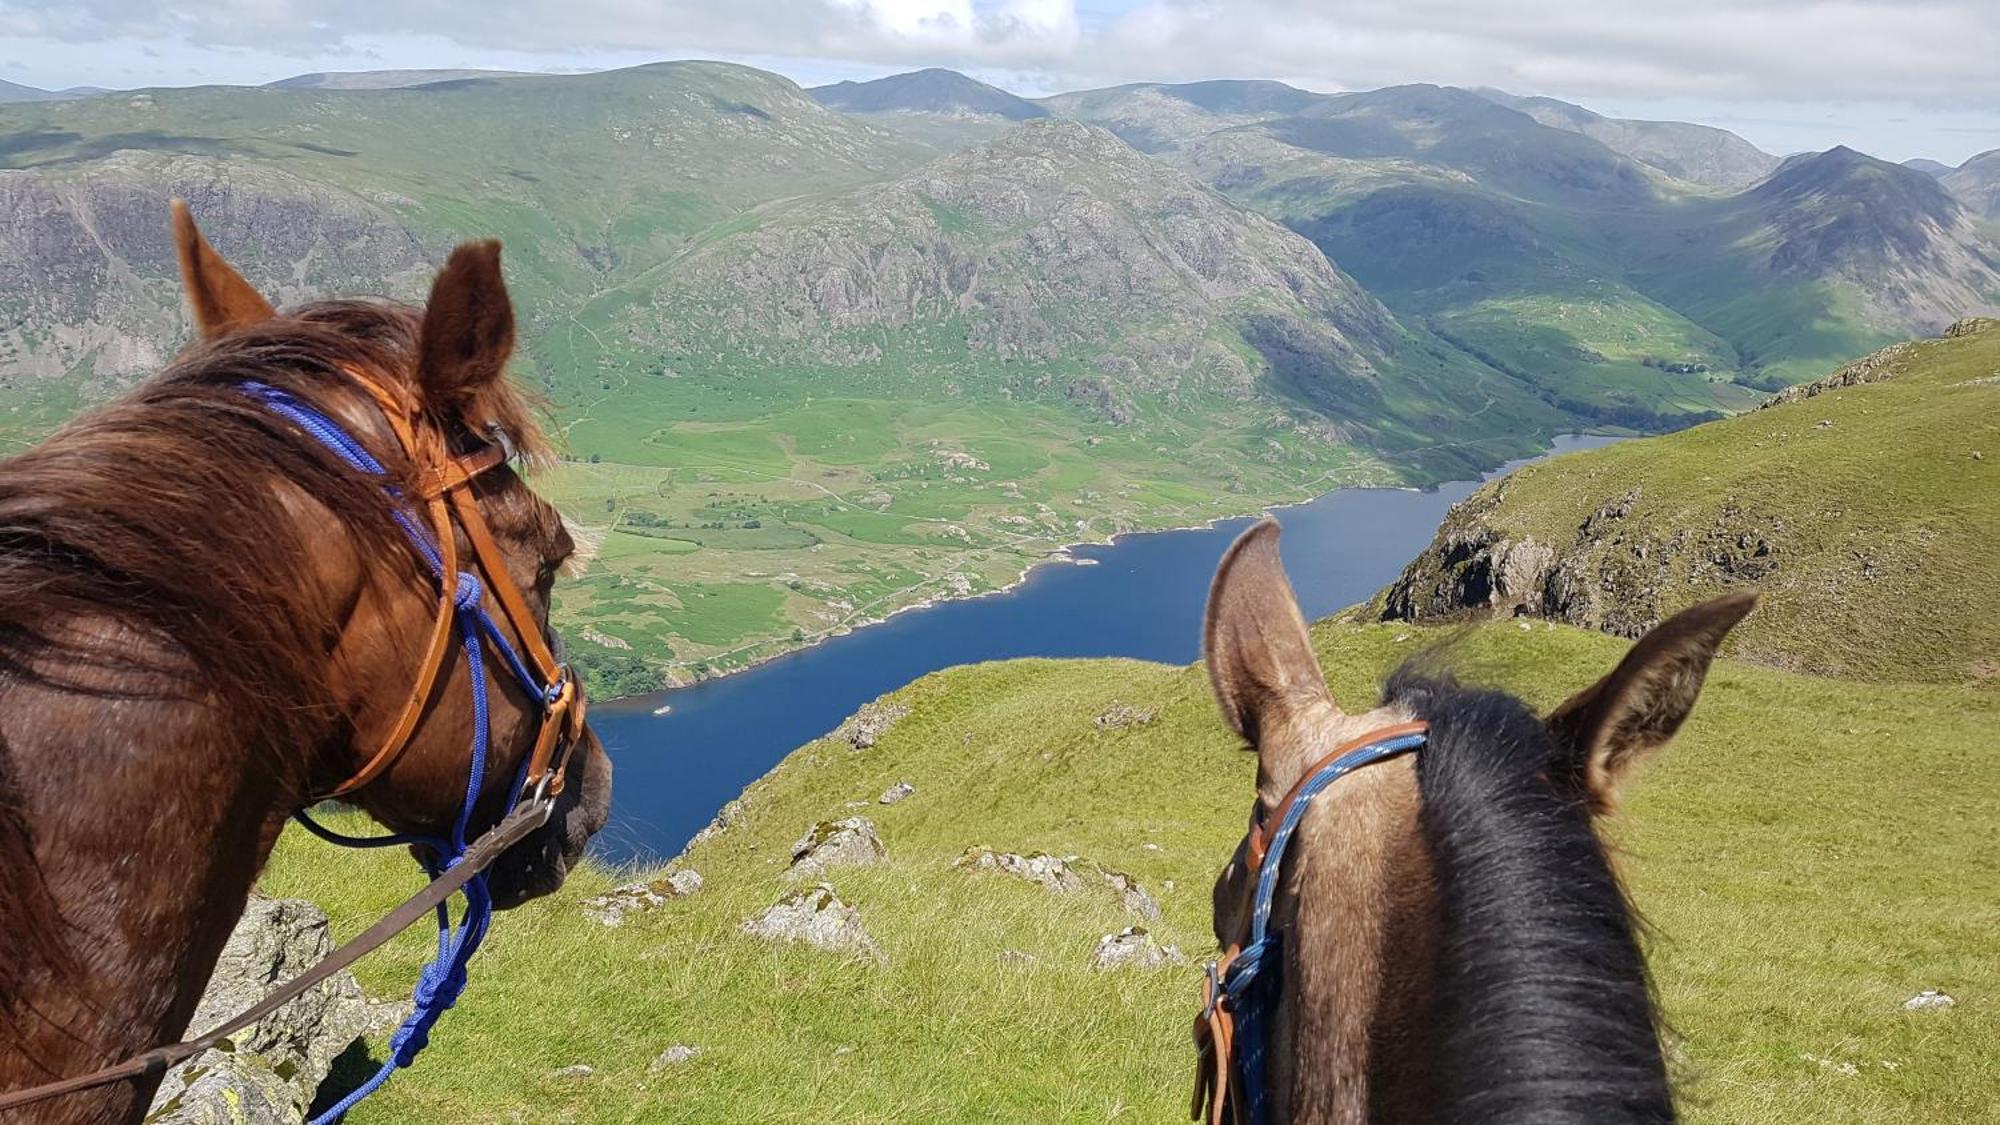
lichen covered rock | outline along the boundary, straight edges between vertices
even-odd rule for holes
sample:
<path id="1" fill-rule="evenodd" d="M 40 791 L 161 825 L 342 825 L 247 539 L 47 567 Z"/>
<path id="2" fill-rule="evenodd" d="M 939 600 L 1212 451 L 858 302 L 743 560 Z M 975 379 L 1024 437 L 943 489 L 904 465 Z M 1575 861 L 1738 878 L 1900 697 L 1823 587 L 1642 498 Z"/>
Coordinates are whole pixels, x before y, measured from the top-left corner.
<path id="1" fill-rule="evenodd" d="M 997 873 L 1033 884 L 1053 892 L 1066 894 L 1081 893 L 1095 887 L 1108 888 L 1125 911 L 1150 919 L 1159 918 L 1160 910 L 1157 902 L 1133 876 L 1077 856 L 1057 857 L 1044 852 L 1021 854 L 998 852 L 983 844 L 966 849 L 952 864 L 960 870 Z"/>
<path id="2" fill-rule="evenodd" d="M 857 751 L 871 748 L 911 710 L 905 705 L 876 701 L 865 705 L 835 731 L 835 737 L 845 740 Z"/>
<path id="3" fill-rule="evenodd" d="M 608 927 L 619 927 L 631 915 L 655 909 L 674 899 L 685 898 L 699 892 L 704 880 L 694 868 L 676 866 L 654 880 L 624 884 L 582 902 L 583 913 L 590 920 Z"/>
<path id="4" fill-rule="evenodd" d="M 146 1120 L 152 1125 L 256 1125 L 300 1121 L 337 1057 L 365 1032 L 394 1021 L 393 1006 L 372 1004 L 350 973 L 343 972 L 281 1008 L 232 1040 L 167 1072 Z M 190 1034 L 199 1035 L 261 1001 L 269 992 L 313 966 L 334 948 L 326 914 L 305 900 L 252 897 L 225 947 L 190 1024 Z"/>
<path id="5" fill-rule="evenodd" d="M 841 901 L 831 884 L 822 883 L 790 892 L 761 914 L 743 924 L 743 932 L 768 941 L 805 944 L 817 949 L 863 958 L 885 966 L 889 960 L 880 946 L 864 927 L 859 910 Z"/>
<path id="6" fill-rule="evenodd" d="M 873 822 L 863 817 L 850 817 L 837 821 L 825 821 L 814 824 L 793 846 L 791 863 L 786 875 L 793 878 L 815 878 L 835 868 L 872 865 L 881 861 L 887 852 Z"/>
<path id="7" fill-rule="evenodd" d="M 1174 946 L 1160 944 L 1145 927 L 1133 926 L 1113 934 L 1107 934 L 1100 938 L 1090 957 L 1090 967 L 1099 970 L 1126 968 L 1148 969 L 1187 964 L 1187 958 Z"/>

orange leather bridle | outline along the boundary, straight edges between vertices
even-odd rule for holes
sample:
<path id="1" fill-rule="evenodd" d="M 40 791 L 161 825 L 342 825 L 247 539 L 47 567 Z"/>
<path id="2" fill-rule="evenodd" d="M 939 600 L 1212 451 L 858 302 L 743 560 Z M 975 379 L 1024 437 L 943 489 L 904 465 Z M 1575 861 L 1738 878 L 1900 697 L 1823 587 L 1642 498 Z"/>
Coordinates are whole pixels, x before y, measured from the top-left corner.
<path id="1" fill-rule="evenodd" d="M 507 463 L 507 449 L 498 441 L 466 454 L 451 453 L 442 429 L 428 420 L 415 405 L 380 380 L 356 368 L 345 371 L 372 396 L 416 474 L 415 502 L 421 505 L 442 560 L 442 575 L 458 574 L 457 531 L 463 531 L 480 577 L 518 639 L 520 651 L 544 688 L 538 736 L 525 770 L 524 793 L 557 796 L 563 791 L 569 753 L 584 734 L 586 705 L 583 691 L 566 665 L 558 660 L 520 589 L 508 573 L 505 559 L 478 505 L 471 486 L 478 477 Z M 366 762 L 342 783 L 321 795 L 321 799 L 341 798 L 378 778 L 407 748 L 429 704 L 437 680 L 451 658 L 456 593 L 448 576 L 440 582 L 438 609 L 408 696 L 389 732 Z"/>

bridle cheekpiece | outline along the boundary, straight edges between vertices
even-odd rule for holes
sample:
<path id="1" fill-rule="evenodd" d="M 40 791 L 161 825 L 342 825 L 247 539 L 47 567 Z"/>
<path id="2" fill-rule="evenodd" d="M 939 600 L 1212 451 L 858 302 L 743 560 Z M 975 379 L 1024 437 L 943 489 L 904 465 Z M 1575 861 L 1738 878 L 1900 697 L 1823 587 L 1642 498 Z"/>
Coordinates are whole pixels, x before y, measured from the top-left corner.
<path id="1" fill-rule="evenodd" d="M 1286 852 L 1313 800 L 1342 777 L 1369 765 L 1418 750 L 1427 742 L 1427 724 L 1419 721 L 1382 728 L 1345 744 L 1315 762 L 1266 819 L 1259 820 L 1246 840 L 1244 865 L 1255 877 L 1247 940 L 1226 950 L 1219 960 L 1206 963 L 1202 1009 L 1195 1020 L 1194 1039 L 1200 1056 L 1192 1109 L 1193 1120 L 1222 1125 L 1233 1104 L 1237 1122 L 1266 1125 L 1269 1115 L 1264 1069 L 1270 1018 L 1282 989 L 1280 934 L 1269 924 Z M 1232 1099 L 1232 1078 L 1238 1091 Z"/>

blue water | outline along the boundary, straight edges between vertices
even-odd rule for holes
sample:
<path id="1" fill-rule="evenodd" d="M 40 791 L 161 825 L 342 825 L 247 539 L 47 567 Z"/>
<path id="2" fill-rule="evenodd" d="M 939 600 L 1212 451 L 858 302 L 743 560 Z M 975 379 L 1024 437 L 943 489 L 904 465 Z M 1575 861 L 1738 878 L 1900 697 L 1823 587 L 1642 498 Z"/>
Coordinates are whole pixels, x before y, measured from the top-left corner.
<path id="1" fill-rule="evenodd" d="M 615 761 L 614 818 L 598 843 L 602 854 L 613 862 L 672 856 L 729 800 L 795 748 L 830 731 L 864 703 L 930 672 L 959 664 L 1019 657 L 1125 657 L 1188 664 L 1199 656 L 1201 622 L 1208 585 L 1224 549 L 1253 519 L 1241 517 L 1208 528 L 1130 535 L 1109 545 L 1078 547 L 1073 554 L 1097 565 L 1043 565 L 1010 592 L 914 610 L 733 675 L 666 692 L 593 705 L 591 721 Z M 1449 507 L 1478 486 L 1470 481 L 1449 483 L 1430 490 L 1344 489 L 1275 512 L 1283 527 L 1282 554 L 1308 620 L 1372 597 L 1429 543 Z M 1609 444 L 1613 437 L 1559 437 L 1551 454 Z M 1506 464 L 1487 479 L 1529 462 Z M 651 713 L 664 703 L 673 709 L 666 716 Z"/>

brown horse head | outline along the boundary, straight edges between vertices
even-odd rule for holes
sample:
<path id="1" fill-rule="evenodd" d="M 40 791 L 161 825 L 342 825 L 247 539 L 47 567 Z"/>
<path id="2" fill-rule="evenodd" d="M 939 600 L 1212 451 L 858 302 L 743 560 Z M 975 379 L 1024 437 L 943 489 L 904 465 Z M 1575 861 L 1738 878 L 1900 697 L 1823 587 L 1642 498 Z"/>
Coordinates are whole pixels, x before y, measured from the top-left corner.
<path id="1" fill-rule="evenodd" d="M 350 306 L 311 306 L 283 317 L 210 246 L 179 200 L 172 210 L 180 265 L 200 340 L 186 359 L 196 362 L 290 344 L 300 322 L 365 337 L 396 335 L 396 355 L 345 367 L 349 375 L 378 381 L 452 451 L 497 442 L 532 459 L 544 456 L 548 445 L 525 399 L 504 375 L 516 338 L 512 304 L 502 276 L 498 242 L 466 243 L 453 252 L 421 310 L 388 305 L 373 308 L 381 324 Z M 491 696 L 490 754 L 475 830 L 497 822 L 522 760 L 536 741 L 541 710 L 495 657 L 484 671 L 454 660 L 408 744 L 378 777 L 345 797 L 397 832 L 443 837 L 463 804 L 471 730 L 471 678 L 487 671 L 504 690 Z M 370 573 L 334 651 L 356 718 L 353 742 L 325 763 L 349 778 L 366 763 L 401 706 L 415 674 L 411 665 L 438 613 L 437 599 L 404 553 L 353 562 Z M 508 851 L 490 872 L 495 902 L 504 908 L 554 890 L 608 815 L 610 764 L 588 728 L 569 769 L 574 780 L 546 828 Z M 525 594 L 542 636 L 554 639 L 547 622 L 552 581 L 575 547 L 560 515 L 505 463 L 477 479 L 477 505 L 506 559 L 508 578 Z M 317 405 L 379 439 L 373 450 L 384 463 L 408 462 L 415 451 L 400 449 L 375 397 L 362 387 L 333 385 L 316 397 Z M 347 527 L 322 523 L 315 553 L 336 554 Z M 459 559 L 469 559 L 469 546 L 461 537 Z M 528 639 L 516 636 L 510 643 L 524 651 Z"/>
<path id="2" fill-rule="evenodd" d="M 1278 990 L 1263 1019 L 1266 1097 L 1272 1121 L 1659 1121 L 1674 1115 L 1647 981 L 1630 911 L 1593 827 L 1637 765 L 1666 743 L 1688 716 L 1723 636 L 1754 606 L 1754 595 L 1732 595 L 1687 610 L 1646 635 L 1609 674 L 1542 718 L 1508 695 L 1464 688 L 1409 665 L 1390 679 L 1380 706 L 1350 714 L 1332 698 L 1279 558 L 1277 525 L 1268 519 L 1243 535 L 1224 558 L 1210 594 L 1205 640 L 1207 665 L 1222 713 L 1259 757 L 1252 826 L 1266 825 L 1283 800 L 1329 753 L 1401 723 L 1428 723 L 1428 742 L 1418 751 L 1361 768 L 1318 794 L 1286 851 L 1271 919 Z M 1225 950 L 1245 942 L 1256 873 L 1247 869 L 1248 836 L 1214 887 L 1214 931 Z M 1241 1115 L 1247 1101 L 1239 1085 L 1229 1107 Z"/>
<path id="3" fill-rule="evenodd" d="M 492 643 L 474 669 L 452 644 L 403 741 L 392 739 L 431 642 L 440 596 L 377 477 L 356 470 L 244 390 L 257 383 L 314 405 L 367 447 L 404 497 L 421 497 L 441 466 L 505 447 L 533 460 L 547 449 L 529 402 L 504 376 L 515 327 L 495 242 L 466 244 L 453 253 L 422 308 L 385 301 L 323 301 L 279 312 L 218 255 L 177 205 L 174 231 L 199 338 L 170 366 L 122 397 L 86 412 L 36 448 L 0 462 L 0 1091 L 90 1070 L 180 1034 L 262 864 L 290 813 L 362 774 L 386 741 L 400 750 L 344 797 L 396 832 L 446 836 L 467 793 L 474 677 L 490 677 L 490 752 L 469 835 L 495 824 L 541 724 L 542 705 L 504 669 Z M 497 544 L 483 599 L 517 650 L 545 638 L 552 580 L 574 548 L 558 514 L 503 462 L 457 492 Z M 554 889 L 607 815 L 611 767 L 595 737 L 583 730 L 570 757 L 565 791 L 547 827 L 508 850 L 490 874 L 496 903 L 508 906 Z M 156 1078 L 47 1103 L 25 1121 L 136 1121 Z M 497 612 L 497 570 L 521 593 L 519 614 Z M 463 509 L 451 528 L 463 570 L 472 564 Z"/>

